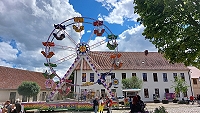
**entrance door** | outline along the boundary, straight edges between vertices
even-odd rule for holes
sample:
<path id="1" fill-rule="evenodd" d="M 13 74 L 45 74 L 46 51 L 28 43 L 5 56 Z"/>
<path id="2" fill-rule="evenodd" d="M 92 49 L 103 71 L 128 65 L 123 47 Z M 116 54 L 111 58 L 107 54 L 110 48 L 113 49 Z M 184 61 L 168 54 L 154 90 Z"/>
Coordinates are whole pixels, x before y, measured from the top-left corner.
<path id="1" fill-rule="evenodd" d="M 9 99 L 12 104 L 15 103 L 16 96 L 16 92 L 10 92 L 10 98 Z"/>

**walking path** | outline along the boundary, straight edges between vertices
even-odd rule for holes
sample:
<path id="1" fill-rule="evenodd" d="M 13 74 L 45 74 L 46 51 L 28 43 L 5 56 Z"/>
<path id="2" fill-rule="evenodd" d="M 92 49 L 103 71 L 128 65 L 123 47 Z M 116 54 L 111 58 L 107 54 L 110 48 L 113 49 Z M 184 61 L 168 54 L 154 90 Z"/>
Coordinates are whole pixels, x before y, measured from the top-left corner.
<path id="1" fill-rule="evenodd" d="M 167 104 L 157 103 L 147 103 L 147 106 L 146 106 L 149 111 L 153 111 L 154 109 L 159 107 L 160 106 L 164 106 L 168 112 L 169 113 L 200 113 L 200 109 L 199 104 L 198 106 L 196 102 L 194 105 L 188 104 L 190 105 L 183 104 L 171 103 Z M 124 110 L 120 109 L 122 110 L 118 109 L 120 110 L 112 110 L 112 113 L 129 113 L 130 110 Z M 74 111 L 72 112 L 61 112 L 64 113 L 95 113 L 90 111 L 89 112 L 87 111 L 80 112 L 76 111 L 76 112 Z M 104 111 L 105 113 L 107 112 L 105 111 Z"/>

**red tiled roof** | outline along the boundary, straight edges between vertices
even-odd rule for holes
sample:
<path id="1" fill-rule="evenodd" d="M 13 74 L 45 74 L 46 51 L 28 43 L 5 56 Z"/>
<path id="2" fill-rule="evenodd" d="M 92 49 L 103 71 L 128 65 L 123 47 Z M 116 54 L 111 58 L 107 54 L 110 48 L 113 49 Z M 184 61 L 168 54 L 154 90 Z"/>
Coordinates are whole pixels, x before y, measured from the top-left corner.
<path id="1" fill-rule="evenodd" d="M 122 55 L 121 56 L 120 59 L 123 64 L 121 68 L 118 70 L 182 70 L 189 71 L 189 69 L 182 63 L 175 63 L 173 64 L 171 63 L 163 57 L 163 55 L 157 52 L 148 52 L 148 56 L 147 54 L 146 56 L 144 52 L 117 52 Z M 102 69 L 104 70 L 111 69 L 113 60 L 110 57 L 110 55 L 114 54 L 114 52 L 106 52 L 97 51 L 93 52 L 90 52 L 89 55 L 93 60 L 90 61 L 94 63 L 92 64 L 99 64 L 97 65 L 99 66 L 95 65 L 97 69 Z M 87 66 L 85 61 L 83 64 L 84 64 L 83 69 L 87 70 L 91 70 L 91 69 L 88 64 Z M 80 65 L 78 65 L 76 69 L 80 69 Z"/>
<path id="2" fill-rule="evenodd" d="M 46 80 L 42 74 L 42 73 L 30 71 L 18 69 L 6 67 L 0 66 L 0 89 L 17 89 L 20 84 L 24 81 L 30 81 L 38 83 L 38 85 L 39 85 L 41 89 L 45 89 L 45 80 Z"/>
<path id="3" fill-rule="evenodd" d="M 199 78 L 200 76 L 200 70 L 197 68 L 193 66 L 188 66 L 188 67 L 190 70 L 191 78 Z"/>

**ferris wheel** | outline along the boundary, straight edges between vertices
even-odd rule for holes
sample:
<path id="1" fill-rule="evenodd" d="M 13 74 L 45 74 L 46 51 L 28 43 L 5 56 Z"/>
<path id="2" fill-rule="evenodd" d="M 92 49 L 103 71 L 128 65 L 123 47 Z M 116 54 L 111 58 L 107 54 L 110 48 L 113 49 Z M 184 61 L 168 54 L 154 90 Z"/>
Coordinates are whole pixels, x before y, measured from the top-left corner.
<path id="1" fill-rule="evenodd" d="M 54 24 L 54 29 L 50 34 L 46 42 L 41 42 L 45 48 L 41 53 L 43 54 L 46 59 L 46 63 L 43 64 L 48 67 L 49 67 L 51 74 L 50 74 L 52 79 L 55 76 L 59 78 L 59 82 L 56 87 L 50 94 L 49 97 L 51 100 L 66 84 L 66 83 L 72 85 L 83 85 L 81 84 L 72 84 L 70 80 L 68 80 L 73 71 L 79 67 L 81 74 L 85 65 L 88 65 L 98 78 L 93 84 L 97 84 L 101 85 L 112 95 L 110 90 L 110 86 L 106 84 L 105 79 L 106 75 L 109 75 L 113 69 L 118 69 L 123 65 L 119 59 L 121 55 L 118 51 L 117 35 L 114 35 L 108 27 L 102 21 L 87 17 L 75 17 L 66 20 L 58 24 Z M 92 51 L 102 46 L 107 47 L 107 51 L 112 51 L 112 54 L 108 57 L 112 60 L 109 71 L 101 75 L 98 71 L 102 69 L 95 60 L 90 56 L 94 55 L 105 57 L 104 55 Z M 71 62 L 71 66 L 69 66 L 62 78 L 58 74 L 59 69 L 64 67 Z M 46 83 L 50 83 L 53 79 L 46 81 Z M 95 43 L 95 39 L 99 38 Z M 70 88 L 65 88 L 68 90 Z M 52 86 L 47 86 L 50 87 Z"/>

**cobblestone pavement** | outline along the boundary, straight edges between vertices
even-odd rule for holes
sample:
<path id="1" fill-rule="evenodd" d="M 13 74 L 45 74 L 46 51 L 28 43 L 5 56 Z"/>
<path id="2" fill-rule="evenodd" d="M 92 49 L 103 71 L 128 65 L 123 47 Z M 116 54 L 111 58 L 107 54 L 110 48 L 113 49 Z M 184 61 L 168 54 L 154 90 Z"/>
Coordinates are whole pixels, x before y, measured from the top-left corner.
<path id="1" fill-rule="evenodd" d="M 198 106 L 196 102 L 194 105 L 188 104 L 190 105 L 183 104 L 171 103 L 167 104 L 157 103 L 147 103 L 147 106 L 146 106 L 148 110 L 149 111 L 153 111 L 154 109 L 159 107 L 160 106 L 164 106 L 168 112 L 169 113 L 200 113 L 200 109 L 199 104 Z M 118 109 L 120 110 L 112 110 L 112 113 L 129 113 L 130 110 L 124 110 L 120 109 L 122 110 Z M 95 113 L 93 112 L 89 111 L 91 112 L 85 111 L 81 112 L 75 111 L 77 112 L 62 112 L 65 113 Z M 104 113 L 107 113 L 105 110 Z"/>

